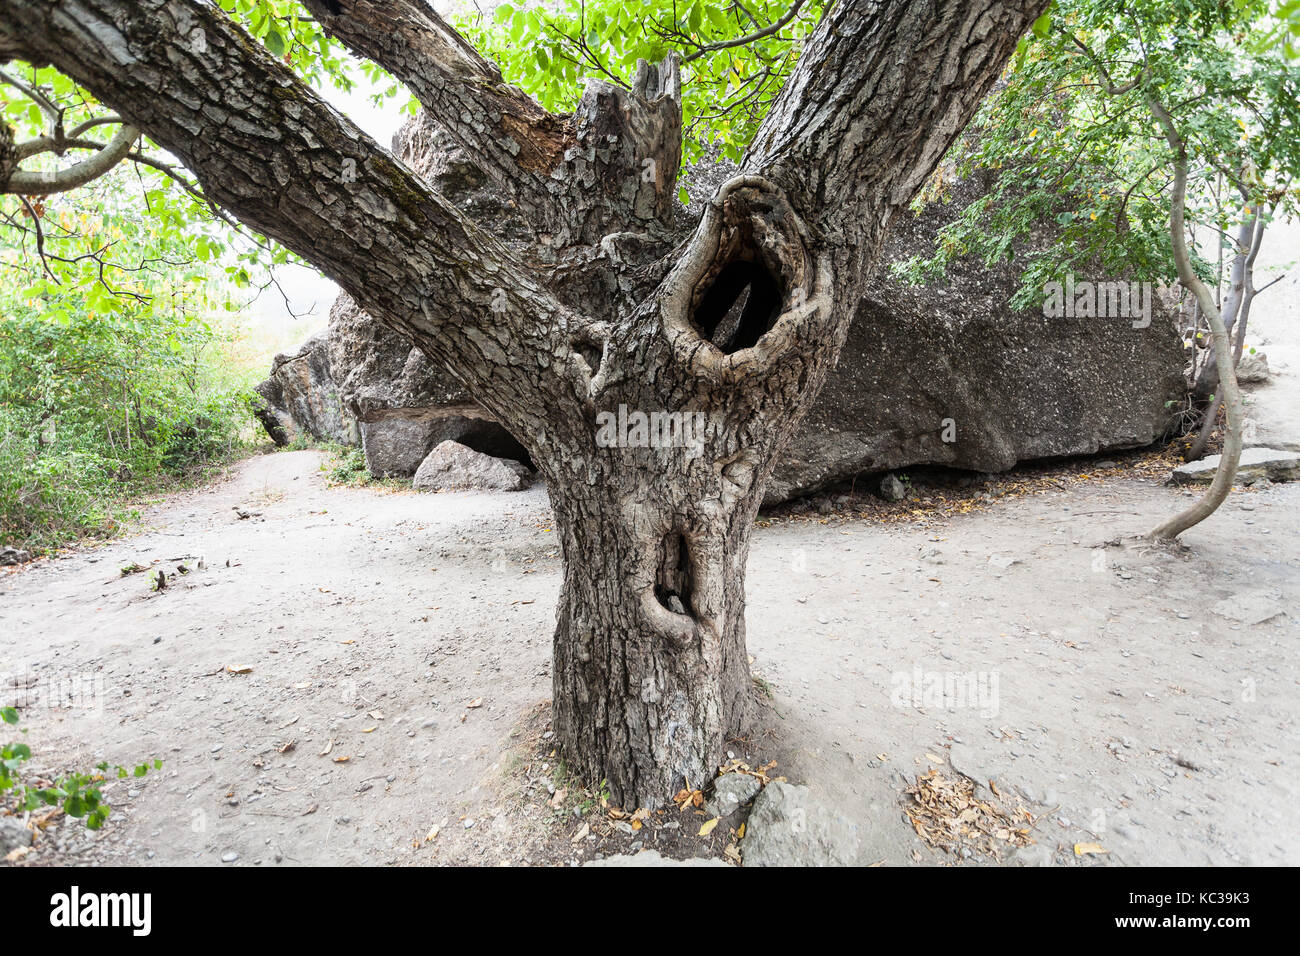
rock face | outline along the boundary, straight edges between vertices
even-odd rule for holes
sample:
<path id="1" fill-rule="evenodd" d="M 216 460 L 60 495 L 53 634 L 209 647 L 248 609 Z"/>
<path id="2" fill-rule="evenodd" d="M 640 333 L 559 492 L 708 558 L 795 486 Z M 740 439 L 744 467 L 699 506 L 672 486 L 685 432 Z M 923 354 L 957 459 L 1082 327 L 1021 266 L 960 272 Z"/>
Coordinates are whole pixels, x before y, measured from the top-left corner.
<path id="1" fill-rule="evenodd" d="M 853 866 L 856 862 L 860 841 L 856 828 L 844 818 L 813 799 L 808 788 L 774 781 L 766 785 L 755 801 L 741 845 L 744 866 Z"/>
<path id="2" fill-rule="evenodd" d="M 1044 316 L 1042 307 L 1016 311 L 1009 304 L 1019 285 L 1019 266 L 989 267 L 964 258 L 951 264 L 945 282 L 912 288 L 891 277 L 890 263 L 930 254 L 939 230 L 982 191 L 983 183 L 973 180 L 956 184 L 952 203 L 928 205 L 920 215 L 896 224 L 872 284 L 859 307 L 838 364 L 769 483 L 765 504 L 769 505 L 840 480 L 917 465 L 937 465 L 986 472 L 1004 471 L 1023 461 L 1141 447 L 1160 439 L 1173 420 L 1169 403 L 1185 393 L 1183 348 L 1174 320 L 1153 285 L 1149 326 L 1140 317 L 1073 318 Z M 1051 230 L 1044 230 L 1026 245 L 1030 252 L 1053 241 Z M 1079 280 L 1114 281 L 1118 276 L 1079 276 Z"/>
<path id="3" fill-rule="evenodd" d="M 413 480 L 413 487 L 418 490 L 459 489 L 501 491 L 522 491 L 530 484 L 531 472 L 517 461 L 489 456 L 454 441 L 444 441 L 435 448 L 418 467 Z"/>
<path id="4" fill-rule="evenodd" d="M 1173 418 L 1171 402 L 1183 394 L 1183 347 L 1173 321 L 1153 288 L 1151 319 L 1047 317 L 1041 307 L 1016 312 L 1008 305 L 1019 284 L 1019 268 L 958 260 L 940 284 L 912 288 L 890 277 L 889 263 L 931 251 L 938 230 L 986 187 L 972 179 L 955 185 L 952 204 L 935 204 L 897 224 L 873 284 L 860 305 L 839 363 L 769 481 L 765 504 L 774 504 L 843 480 L 919 465 L 938 465 L 987 472 L 1005 471 L 1022 461 L 1140 447 L 1160 439 Z M 362 446 L 373 475 L 411 475 L 436 445 L 450 439 L 491 455 L 526 460 L 526 452 L 444 368 L 431 362 L 401 334 L 379 326 L 342 294 L 332 309 L 328 330 L 289 355 L 276 356 L 271 377 L 258 388 L 269 405 L 261 416 L 273 438 L 284 443 L 299 433 Z M 409 165 L 506 243 L 521 241 L 523 233 L 467 155 L 426 122 L 409 123 L 393 144 Z M 1054 240 L 1050 229 L 1028 242 L 1029 252 Z M 1089 276 L 1095 282 L 1121 277 Z"/>
<path id="5" fill-rule="evenodd" d="M 275 355 L 269 378 L 258 385 L 256 390 L 266 404 L 256 412 L 276 444 L 286 444 L 300 437 L 351 444 L 356 443 L 356 423 L 342 406 L 332 370 L 328 334 L 318 334 L 308 339 L 292 352 Z"/>
<path id="6" fill-rule="evenodd" d="M 1240 457 L 1235 481 L 1239 483 L 1265 478 L 1275 481 L 1287 481 L 1300 479 L 1300 453 L 1261 447 L 1244 448 Z M 1177 484 L 1211 483 L 1220 463 L 1221 455 L 1214 455 L 1182 465 L 1174 469 L 1171 479 Z"/>

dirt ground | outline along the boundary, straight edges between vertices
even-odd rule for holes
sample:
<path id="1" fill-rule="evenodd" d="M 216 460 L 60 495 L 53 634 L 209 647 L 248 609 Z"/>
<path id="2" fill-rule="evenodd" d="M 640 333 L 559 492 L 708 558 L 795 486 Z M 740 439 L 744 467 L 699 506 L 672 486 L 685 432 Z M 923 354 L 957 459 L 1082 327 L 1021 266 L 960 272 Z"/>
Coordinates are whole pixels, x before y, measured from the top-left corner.
<path id="1" fill-rule="evenodd" d="M 77 863 L 279 865 L 304 864 L 563 863 L 644 846 L 676 856 L 722 853 L 735 836 L 725 826 L 696 839 L 700 811 L 668 809 L 636 829 L 567 781 L 548 744 L 549 646 L 560 568 L 544 492 L 424 494 L 328 485 L 319 451 L 255 455 L 214 486 L 172 497 L 147 511 L 140 533 L 0 576 L 0 665 L 8 697 L 20 700 L 35 775 L 161 757 L 161 771 L 107 784 L 114 815 L 98 835 L 55 816 L 20 865 Z M 1035 846 L 1015 859 L 1068 864 L 1300 864 L 1300 829 L 1290 811 L 1300 797 L 1300 637 L 1294 612 L 1300 563 L 1300 486 L 1245 489 L 1187 538 L 1185 553 L 1104 546 L 1108 539 L 1144 531 L 1187 499 L 1128 458 L 1109 468 L 1078 461 L 947 494 L 953 502 L 849 500 L 829 515 L 812 511 L 766 519 L 755 533 L 749 567 L 749 645 L 758 682 L 772 697 L 762 733 L 728 745 L 736 757 L 808 786 L 860 827 L 863 864 L 992 862 L 979 851 L 966 858 L 926 846 L 903 812 L 906 789 L 931 768 L 968 774 L 1028 810 Z M 1097 844 L 1107 852 L 1077 858 L 1074 844 Z"/>

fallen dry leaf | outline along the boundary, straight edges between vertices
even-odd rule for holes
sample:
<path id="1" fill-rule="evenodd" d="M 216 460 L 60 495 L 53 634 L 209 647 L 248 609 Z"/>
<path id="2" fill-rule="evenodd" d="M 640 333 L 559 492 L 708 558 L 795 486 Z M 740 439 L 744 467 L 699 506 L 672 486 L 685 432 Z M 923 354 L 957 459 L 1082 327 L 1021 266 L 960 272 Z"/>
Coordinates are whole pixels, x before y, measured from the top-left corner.
<path id="1" fill-rule="evenodd" d="M 1097 843 L 1076 843 L 1073 848 L 1075 855 L 1080 856 L 1106 854 L 1110 852 Z"/>
<path id="2" fill-rule="evenodd" d="M 720 819 L 719 817 L 714 817 L 702 824 L 698 832 L 698 836 L 706 836 L 710 834 L 717 825 Z"/>
<path id="3" fill-rule="evenodd" d="M 63 814 L 63 808 L 56 806 L 43 811 L 32 818 L 31 823 L 39 829 L 43 831 L 59 816 Z"/>
<path id="4" fill-rule="evenodd" d="M 233 674 L 246 674 L 251 673 L 253 669 L 251 665 L 227 665 L 226 671 Z"/>

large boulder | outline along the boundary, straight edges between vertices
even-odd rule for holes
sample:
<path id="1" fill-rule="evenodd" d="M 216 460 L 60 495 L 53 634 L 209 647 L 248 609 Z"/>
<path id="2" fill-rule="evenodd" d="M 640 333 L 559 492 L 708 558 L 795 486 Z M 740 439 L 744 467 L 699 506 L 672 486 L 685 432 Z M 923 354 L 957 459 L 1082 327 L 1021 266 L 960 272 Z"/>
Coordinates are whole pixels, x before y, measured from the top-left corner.
<path id="1" fill-rule="evenodd" d="M 890 264 L 930 253 L 939 230 L 965 204 L 978 196 L 984 184 L 974 180 L 955 185 L 953 204 L 933 204 L 897 224 L 882 254 L 882 264 L 857 310 L 840 360 L 769 482 L 765 503 L 770 505 L 838 481 L 918 465 L 935 465 L 985 472 L 1002 472 L 1023 461 L 1137 448 L 1162 439 L 1173 420 L 1173 403 L 1185 392 L 1183 347 L 1175 319 L 1156 287 L 1151 289 L 1152 319 L 1048 317 L 1041 306 L 1017 311 L 1009 305 L 1020 284 L 1020 268 L 1013 264 L 989 268 L 982 261 L 960 258 L 948 268 L 944 282 L 912 287 L 892 277 Z M 1040 248 L 1055 239 L 1051 229 L 1042 229 L 1026 246 Z M 1147 278 L 1093 275 L 1092 281 Z"/>
<path id="2" fill-rule="evenodd" d="M 341 403 L 355 419 L 369 472 L 377 476 L 412 476 L 431 451 L 442 442 L 454 441 L 492 456 L 528 460 L 524 448 L 476 402 L 441 364 L 431 361 L 402 334 L 383 327 L 358 308 L 349 296 L 341 294 L 332 309 L 328 333 L 332 367 L 340 372 L 337 385 Z"/>
<path id="3" fill-rule="evenodd" d="M 874 282 L 858 307 L 841 359 L 768 483 L 765 504 L 771 505 L 843 480 L 919 465 L 937 465 L 986 472 L 1004 471 L 1022 461 L 1139 448 L 1161 439 L 1173 420 L 1173 404 L 1184 391 L 1182 342 L 1172 317 L 1154 292 L 1152 321 L 1144 326 L 1126 319 L 1048 317 L 1043 308 L 1011 309 L 1024 254 L 1056 240 L 1048 227 L 1017 250 L 1017 264 L 991 268 L 968 258 L 953 263 L 943 282 L 914 288 L 892 277 L 890 263 L 930 251 L 940 228 L 966 203 L 979 196 L 988 184 L 975 178 L 954 184 L 952 204 L 933 204 L 897 223 Z M 436 445 L 452 440 L 493 456 L 528 460 L 524 449 L 443 366 L 428 359 L 402 334 L 376 324 L 344 294 L 334 303 L 328 330 L 289 356 L 278 356 L 270 379 L 258 387 L 270 406 L 262 418 L 277 441 L 303 430 L 314 436 L 361 444 L 373 475 L 412 475 Z M 427 121 L 410 122 L 393 144 L 409 165 L 502 241 L 518 247 L 529 235 L 465 153 Z M 1083 279 L 1152 278 L 1095 275 Z"/>
<path id="4" fill-rule="evenodd" d="M 342 405 L 330 358 L 329 334 L 321 333 L 309 338 L 293 351 L 277 354 L 273 360 L 270 376 L 255 388 L 264 403 L 255 412 L 274 441 L 281 445 L 303 438 L 351 444 L 356 443 L 358 432 L 355 419 Z"/>
<path id="5" fill-rule="evenodd" d="M 427 456 L 415 472 L 412 486 L 418 490 L 462 489 L 498 491 L 523 491 L 530 484 L 531 472 L 517 461 L 490 456 L 453 441 L 443 441 Z"/>

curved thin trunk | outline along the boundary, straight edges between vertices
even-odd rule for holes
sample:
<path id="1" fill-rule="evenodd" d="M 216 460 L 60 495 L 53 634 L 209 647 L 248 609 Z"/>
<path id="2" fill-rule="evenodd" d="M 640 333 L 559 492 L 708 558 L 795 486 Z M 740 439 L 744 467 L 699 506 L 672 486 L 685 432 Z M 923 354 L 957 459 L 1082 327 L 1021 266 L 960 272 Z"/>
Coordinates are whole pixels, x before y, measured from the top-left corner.
<path id="1" fill-rule="evenodd" d="M 1195 273 L 1187 247 L 1185 227 L 1185 204 L 1188 169 L 1186 145 L 1177 130 L 1170 115 L 1154 94 L 1149 94 L 1149 103 L 1153 114 L 1164 130 L 1168 141 L 1176 156 L 1171 215 L 1171 235 L 1174 257 L 1182 283 L 1193 292 L 1211 328 L 1212 342 L 1219 379 L 1219 392 L 1227 413 L 1227 432 L 1219 466 L 1208 491 L 1191 506 L 1157 526 L 1148 536 L 1153 540 L 1170 541 L 1213 514 L 1226 498 L 1234 481 L 1242 447 L 1242 406 L 1231 343 L 1223 318 L 1209 290 Z"/>

